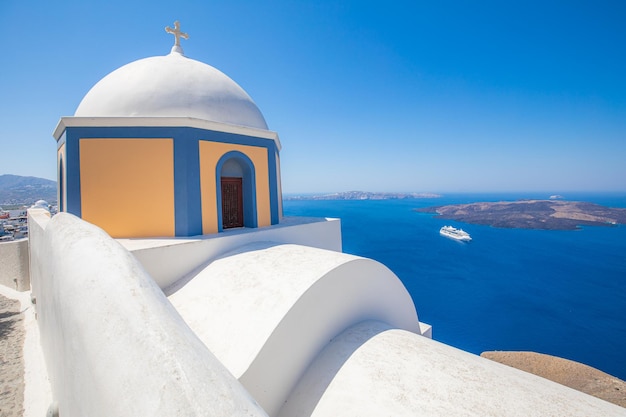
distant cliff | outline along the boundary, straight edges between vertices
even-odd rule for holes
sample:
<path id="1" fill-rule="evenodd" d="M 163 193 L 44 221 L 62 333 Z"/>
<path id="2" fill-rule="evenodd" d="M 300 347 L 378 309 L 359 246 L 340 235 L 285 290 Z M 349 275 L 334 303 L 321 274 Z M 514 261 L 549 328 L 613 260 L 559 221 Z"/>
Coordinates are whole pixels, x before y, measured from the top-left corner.
<path id="1" fill-rule="evenodd" d="M 424 198 L 436 198 L 441 197 L 440 195 L 431 193 L 406 193 L 384 192 L 351 191 L 350 191 L 342 192 L 323 194 L 290 195 L 283 196 L 285 200 L 378 200 L 401 199 Z"/>
<path id="2" fill-rule="evenodd" d="M 0 206 L 5 205 L 29 205 L 41 199 L 48 201 L 50 203 L 55 203 L 57 199 L 57 182 L 46 179 L 34 177 L 20 176 L 7 174 L 5 175 L 0 175 Z"/>
<path id="3" fill-rule="evenodd" d="M 613 226 L 619 224 L 626 224 L 626 209 L 620 208 L 611 208 L 587 202 L 577 202 L 546 200 L 524 200 L 512 202 L 485 202 L 466 204 L 439 206 L 416 209 L 417 212 L 437 213 L 439 217 L 474 224 L 490 225 L 494 227 L 554 230 L 572 230 L 582 226 Z"/>

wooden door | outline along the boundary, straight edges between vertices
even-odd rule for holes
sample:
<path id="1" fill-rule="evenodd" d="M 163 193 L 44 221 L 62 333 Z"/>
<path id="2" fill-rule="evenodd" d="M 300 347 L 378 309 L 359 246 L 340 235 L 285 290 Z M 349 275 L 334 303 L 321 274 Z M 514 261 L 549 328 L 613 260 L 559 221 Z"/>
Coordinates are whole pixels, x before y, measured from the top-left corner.
<path id="1" fill-rule="evenodd" d="M 243 227 L 244 223 L 243 216 L 243 201 L 242 178 L 226 177 L 221 177 L 221 184 L 222 210 L 222 225 L 223 229 L 239 227 Z"/>

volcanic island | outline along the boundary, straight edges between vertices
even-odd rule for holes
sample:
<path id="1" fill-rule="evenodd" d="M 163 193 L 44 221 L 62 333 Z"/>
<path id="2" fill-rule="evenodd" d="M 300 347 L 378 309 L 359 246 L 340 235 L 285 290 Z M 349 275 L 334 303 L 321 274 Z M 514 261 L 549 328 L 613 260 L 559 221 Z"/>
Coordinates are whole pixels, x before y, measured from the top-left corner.
<path id="1" fill-rule="evenodd" d="M 551 230 L 574 230 L 584 226 L 615 226 L 619 224 L 626 224 L 626 208 L 611 208 L 588 202 L 544 200 L 521 200 L 510 202 L 482 202 L 467 204 L 436 206 L 414 209 L 416 212 L 435 213 L 442 219 L 449 219 L 472 224 L 487 225 L 500 228 L 513 228 Z"/>

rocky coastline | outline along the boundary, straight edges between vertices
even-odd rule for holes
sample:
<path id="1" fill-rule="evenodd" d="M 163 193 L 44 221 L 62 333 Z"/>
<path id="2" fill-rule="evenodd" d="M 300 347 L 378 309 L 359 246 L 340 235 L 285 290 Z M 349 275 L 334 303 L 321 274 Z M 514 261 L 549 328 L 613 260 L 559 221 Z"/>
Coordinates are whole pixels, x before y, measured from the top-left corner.
<path id="1" fill-rule="evenodd" d="M 549 355 L 534 352 L 516 351 L 490 351 L 481 353 L 482 357 L 534 374 L 623 407 L 626 407 L 626 382 L 620 379 L 584 364 L 566 359 Z"/>
<path id="2" fill-rule="evenodd" d="M 454 220 L 472 224 L 487 225 L 500 228 L 512 228 L 550 230 L 574 230 L 584 226 L 615 226 L 619 224 L 626 224 L 626 209 L 620 208 L 611 208 L 588 202 L 544 200 L 523 200 L 511 202 L 483 202 L 464 204 L 437 206 L 415 209 L 416 212 L 435 213 L 439 218 Z"/>

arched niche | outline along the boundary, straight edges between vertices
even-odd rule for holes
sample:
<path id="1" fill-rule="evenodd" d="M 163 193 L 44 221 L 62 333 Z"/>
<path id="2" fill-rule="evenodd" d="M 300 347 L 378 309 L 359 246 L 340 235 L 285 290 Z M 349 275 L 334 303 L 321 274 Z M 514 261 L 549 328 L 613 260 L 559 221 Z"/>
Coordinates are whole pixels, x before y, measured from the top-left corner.
<path id="1" fill-rule="evenodd" d="M 257 228 L 256 182 L 254 165 L 250 158 L 243 153 L 238 151 L 231 151 L 224 154 L 219 160 L 216 167 L 217 212 L 218 216 L 218 229 L 221 233 L 225 228 L 236 227 L 242 227 Z M 224 210 L 231 210 L 235 203 L 232 194 L 239 187 L 241 209 L 241 213 L 243 217 L 241 224 L 233 226 L 231 221 L 225 227 Z M 222 195 L 226 192 L 230 193 L 227 195 Z"/>

